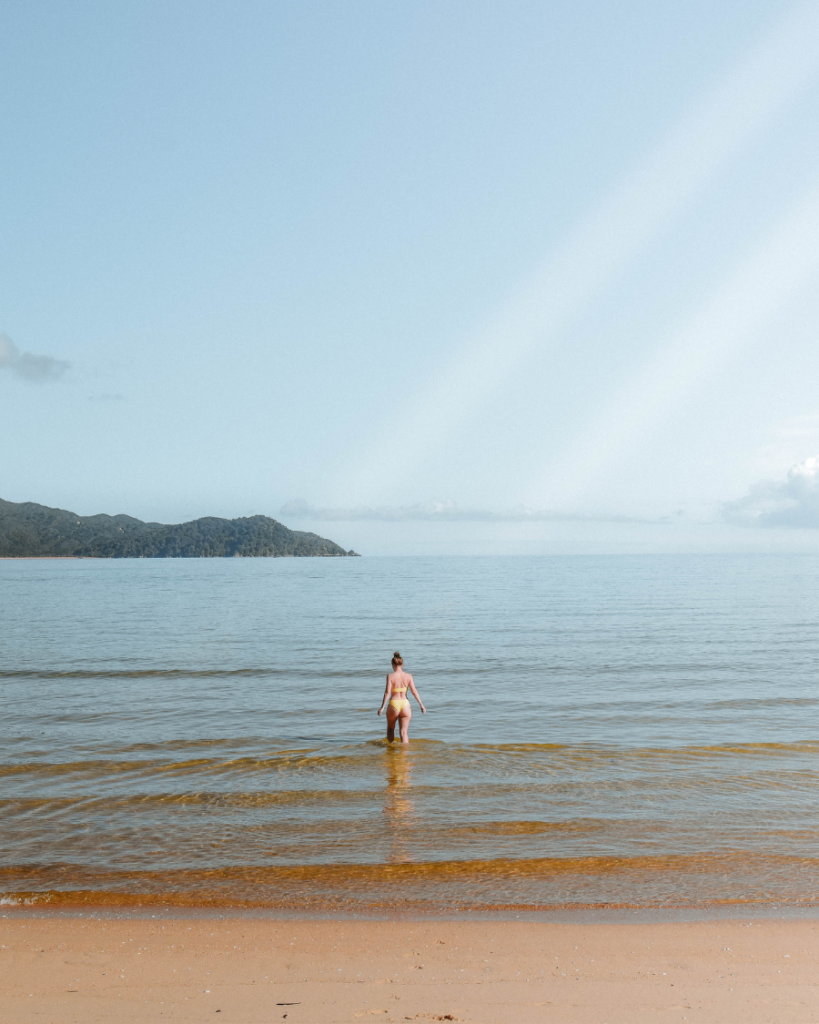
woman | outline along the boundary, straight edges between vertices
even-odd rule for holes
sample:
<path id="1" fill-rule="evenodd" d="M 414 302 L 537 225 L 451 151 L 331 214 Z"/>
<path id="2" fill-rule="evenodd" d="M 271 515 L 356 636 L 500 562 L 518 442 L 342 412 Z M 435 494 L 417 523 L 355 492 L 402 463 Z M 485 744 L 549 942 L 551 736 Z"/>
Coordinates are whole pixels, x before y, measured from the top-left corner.
<path id="1" fill-rule="evenodd" d="M 395 724 L 399 723 L 400 736 L 402 744 L 408 744 L 408 728 L 412 714 L 409 701 L 406 696 L 408 688 L 413 695 L 425 715 L 426 709 L 420 698 L 411 675 L 403 670 L 403 660 L 399 652 L 395 652 L 392 659 L 392 673 L 387 676 L 385 690 L 381 708 L 377 711 L 380 717 L 386 708 L 387 718 L 387 741 L 393 742 L 395 735 Z"/>

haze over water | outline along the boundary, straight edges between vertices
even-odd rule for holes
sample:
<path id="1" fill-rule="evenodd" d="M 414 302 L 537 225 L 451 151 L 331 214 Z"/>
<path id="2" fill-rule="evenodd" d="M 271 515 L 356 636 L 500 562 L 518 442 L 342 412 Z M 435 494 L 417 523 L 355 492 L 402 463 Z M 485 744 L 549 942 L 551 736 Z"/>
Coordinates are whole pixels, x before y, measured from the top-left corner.
<path id="1" fill-rule="evenodd" d="M 686 555 L 605 557 L 0 561 L 0 814 L 0 887 L 7 895 L 84 892 L 90 900 L 119 899 L 111 894 L 301 908 L 438 910 L 596 905 L 691 906 L 725 902 L 819 903 L 817 677 L 819 661 L 819 557 Z M 424 717 L 414 704 L 409 751 L 384 746 L 384 720 L 376 717 L 392 650 L 400 649 L 430 712 Z"/>

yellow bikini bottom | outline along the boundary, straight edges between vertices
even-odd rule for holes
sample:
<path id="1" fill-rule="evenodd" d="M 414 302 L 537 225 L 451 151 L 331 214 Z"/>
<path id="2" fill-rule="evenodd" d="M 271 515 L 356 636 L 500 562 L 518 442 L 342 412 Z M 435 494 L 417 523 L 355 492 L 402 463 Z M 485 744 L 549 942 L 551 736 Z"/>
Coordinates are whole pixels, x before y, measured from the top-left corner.
<path id="1" fill-rule="evenodd" d="M 409 700 L 405 698 L 391 698 L 389 702 L 389 706 L 393 707 L 396 711 L 400 713 L 405 707 L 409 707 Z"/>

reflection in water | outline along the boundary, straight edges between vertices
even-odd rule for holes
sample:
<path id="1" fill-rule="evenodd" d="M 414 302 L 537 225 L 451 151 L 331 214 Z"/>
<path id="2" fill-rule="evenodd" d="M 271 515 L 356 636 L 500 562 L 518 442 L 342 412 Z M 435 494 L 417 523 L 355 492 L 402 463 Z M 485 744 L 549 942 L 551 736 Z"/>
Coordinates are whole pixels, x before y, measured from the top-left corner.
<path id="1" fill-rule="evenodd" d="M 413 803 L 410 796 L 412 765 L 409 753 L 405 750 L 394 747 L 387 748 L 385 760 L 387 789 L 384 805 L 384 811 L 390 843 L 389 862 L 394 863 L 408 863 L 412 859 L 407 849 L 409 835 L 416 823 Z"/>

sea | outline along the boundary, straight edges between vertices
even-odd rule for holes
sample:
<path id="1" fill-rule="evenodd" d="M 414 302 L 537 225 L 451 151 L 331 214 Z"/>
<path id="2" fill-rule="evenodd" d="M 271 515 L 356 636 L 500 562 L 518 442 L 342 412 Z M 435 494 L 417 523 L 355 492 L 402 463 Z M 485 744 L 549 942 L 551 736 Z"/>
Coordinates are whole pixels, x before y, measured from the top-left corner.
<path id="1" fill-rule="evenodd" d="M 508 913 L 614 908 L 811 907 L 819 902 L 819 558 L 811 555 L 683 555 L 588 556 L 0 561 L 0 904 L 14 905 L 248 908 L 294 914 Z M 377 717 L 393 650 L 400 650 L 428 711 L 414 707 L 408 748 L 385 743 L 385 719 Z"/>

